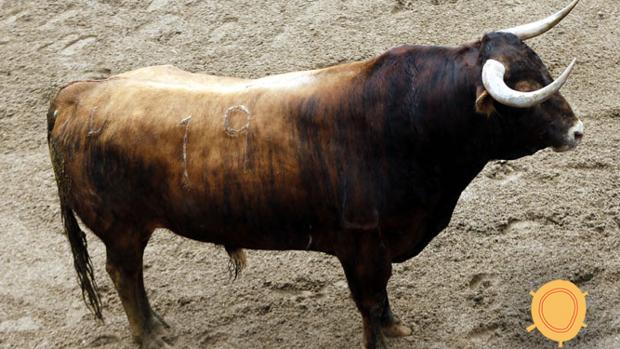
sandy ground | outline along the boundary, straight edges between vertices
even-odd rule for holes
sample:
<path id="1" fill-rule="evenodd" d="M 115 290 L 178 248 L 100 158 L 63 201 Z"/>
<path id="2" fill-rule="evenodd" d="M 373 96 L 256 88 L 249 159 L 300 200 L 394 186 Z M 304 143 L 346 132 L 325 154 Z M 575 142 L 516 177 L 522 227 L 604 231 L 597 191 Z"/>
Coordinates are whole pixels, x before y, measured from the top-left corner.
<path id="1" fill-rule="evenodd" d="M 402 43 L 456 45 L 479 38 L 484 31 L 515 25 L 547 15 L 566 4 L 567 0 L 418 0 L 346 1 L 326 0 L 144 1 L 114 0 L 26 1 L 0 1 L 0 348 L 134 348 L 120 303 L 105 270 L 102 243 L 89 233 L 90 247 L 104 299 L 105 324 L 96 323 L 80 299 L 67 242 L 62 233 L 56 191 L 47 152 L 45 115 L 49 100 L 58 87 L 71 80 L 103 77 L 147 65 L 172 64 L 192 71 L 248 77 L 327 66 L 331 64 L 368 58 Z M 537 333 L 529 334 L 524 330 L 530 323 L 528 292 L 555 278 L 570 279 L 589 292 L 587 327 L 567 348 L 620 348 L 620 41 L 620 3 L 616 0 L 585 0 L 555 31 L 530 42 L 556 75 L 576 56 L 580 63 L 563 92 L 586 125 L 586 139 L 577 151 L 559 155 L 548 150 L 514 162 L 489 164 L 462 196 L 450 226 L 419 256 L 396 267 L 390 285 L 394 310 L 415 332 L 407 338 L 389 341 L 396 348 L 552 348 L 556 346 Z M 177 347 L 242 348 L 359 348 L 362 321 L 353 304 L 336 259 L 325 255 L 299 252 L 249 252 L 249 267 L 238 281 L 229 280 L 226 254 L 220 247 L 193 242 L 160 230 L 146 250 L 146 284 L 153 304 L 175 328 Z"/>

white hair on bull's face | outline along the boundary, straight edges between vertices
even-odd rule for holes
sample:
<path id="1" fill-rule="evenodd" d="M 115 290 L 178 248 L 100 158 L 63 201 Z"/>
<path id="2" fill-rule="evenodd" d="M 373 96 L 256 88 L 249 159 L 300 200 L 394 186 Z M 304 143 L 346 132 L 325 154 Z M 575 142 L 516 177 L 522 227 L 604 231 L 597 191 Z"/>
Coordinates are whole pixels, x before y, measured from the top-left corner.
<path id="1" fill-rule="evenodd" d="M 575 148 L 580 143 L 584 133 L 584 126 L 583 121 L 579 120 L 567 131 L 566 138 L 566 144 L 560 147 L 555 147 L 552 149 L 556 152 L 563 152 L 571 150 Z"/>
<path id="2" fill-rule="evenodd" d="M 184 90 L 198 92 L 229 93 L 237 93 L 256 89 L 279 90 L 293 90 L 303 86 L 312 84 L 316 79 L 314 75 L 316 71 L 303 71 L 270 76 L 253 80 L 244 81 L 229 83 L 213 83 L 205 84 L 187 81 L 182 83 L 167 82 L 148 80 L 144 80 L 143 83 L 155 88 Z"/>

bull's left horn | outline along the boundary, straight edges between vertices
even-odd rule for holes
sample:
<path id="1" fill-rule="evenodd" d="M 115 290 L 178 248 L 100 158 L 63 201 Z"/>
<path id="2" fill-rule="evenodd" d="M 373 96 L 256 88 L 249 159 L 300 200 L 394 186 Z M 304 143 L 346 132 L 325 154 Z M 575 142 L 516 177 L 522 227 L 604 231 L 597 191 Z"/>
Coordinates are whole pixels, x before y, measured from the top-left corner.
<path id="1" fill-rule="evenodd" d="M 560 11 L 544 19 L 531 23 L 507 29 L 499 30 L 501 32 L 511 33 L 517 36 L 522 40 L 526 40 L 540 35 L 551 29 L 570 13 L 580 0 L 574 0 L 572 3 Z"/>
<path id="2" fill-rule="evenodd" d="M 567 69 L 563 72 L 561 76 L 549 85 L 538 90 L 527 92 L 518 91 L 511 88 L 504 83 L 505 67 L 501 62 L 490 59 L 483 65 L 482 76 L 482 80 L 486 90 L 496 101 L 505 105 L 520 108 L 528 108 L 534 106 L 543 102 L 560 90 L 567 80 L 575 65 L 577 59 L 574 59 Z"/>

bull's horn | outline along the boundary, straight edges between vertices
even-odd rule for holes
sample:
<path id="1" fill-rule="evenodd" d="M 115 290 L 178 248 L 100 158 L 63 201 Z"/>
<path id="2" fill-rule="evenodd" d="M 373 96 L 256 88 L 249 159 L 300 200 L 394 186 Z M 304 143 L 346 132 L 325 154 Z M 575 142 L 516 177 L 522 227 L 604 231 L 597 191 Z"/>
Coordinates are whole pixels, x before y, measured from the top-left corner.
<path id="1" fill-rule="evenodd" d="M 483 65 L 482 76 L 482 80 L 486 90 L 497 101 L 505 105 L 520 108 L 527 108 L 541 103 L 548 99 L 564 85 L 575 65 L 577 59 L 574 59 L 567 69 L 563 72 L 561 76 L 553 82 L 547 86 L 538 90 L 529 92 L 523 92 L 512 89 L 506 85 L 504 81 L 505 67 L 501 62 L 490 59 Z"/>
<path id="2" fill-rule="evenodd" d="M 560 11 L 544 19 L 532 23 L 526 24 L 512 28 L 501 30 L 499 31 L 502 32 L 511 33 L 517 36 L 522 40 L 526 40 L 542 34 L 551 29 L 570 13 L 580 0 L 574 0 L 573 2 Z"/>

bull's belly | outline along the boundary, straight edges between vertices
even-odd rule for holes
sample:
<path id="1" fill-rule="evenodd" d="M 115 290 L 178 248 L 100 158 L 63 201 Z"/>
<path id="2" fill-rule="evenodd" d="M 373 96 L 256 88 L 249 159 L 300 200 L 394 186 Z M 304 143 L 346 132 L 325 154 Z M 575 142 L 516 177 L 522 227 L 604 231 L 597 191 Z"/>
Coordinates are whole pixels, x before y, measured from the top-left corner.
<path id="1" fill-rule="evenodd" d="M 313 249 L 319 246 L 311 242 L 324 241 L 326 232 L 339 231 L 339 211 L 337 207 L 328 205 L 322 200 L 316 200 L 308 191 L 298 188 L 293 192 L 268 186 L 258 187 L 230 185 L 215 192 L 204 193 L 188 193 L 185 200 L 170 202 L 160 217 L 163 226 L 180 235 L 195 240 L 242 248 L 278 250 L 299 249 Z"/>

